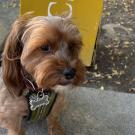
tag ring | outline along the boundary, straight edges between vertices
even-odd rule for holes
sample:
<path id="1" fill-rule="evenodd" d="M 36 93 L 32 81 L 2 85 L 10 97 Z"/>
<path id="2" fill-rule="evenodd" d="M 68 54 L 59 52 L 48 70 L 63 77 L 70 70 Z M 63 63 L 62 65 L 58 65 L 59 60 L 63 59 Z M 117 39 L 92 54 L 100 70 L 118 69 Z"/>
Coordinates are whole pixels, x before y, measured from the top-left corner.
<path id="1" fill-rule="evenodd" d="M 44 96 L 43 88 L 41 92 L 40 90 L 37 94 L 37 100 L 42 99 L 43 99 L 45 95 Z"/>

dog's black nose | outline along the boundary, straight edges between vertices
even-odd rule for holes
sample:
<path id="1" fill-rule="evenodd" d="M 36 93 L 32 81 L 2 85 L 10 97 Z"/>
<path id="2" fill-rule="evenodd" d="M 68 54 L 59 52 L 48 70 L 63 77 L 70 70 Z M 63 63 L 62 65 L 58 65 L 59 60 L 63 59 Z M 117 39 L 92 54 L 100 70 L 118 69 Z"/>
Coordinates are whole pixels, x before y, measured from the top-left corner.
<path id="1" fill-rule="evenodd" d="M 76 73 L 76 70 L 73 68 L 65 68 L 64 72 L 63 73 L 66 79 L 68 80 L 73 79 Z"/>

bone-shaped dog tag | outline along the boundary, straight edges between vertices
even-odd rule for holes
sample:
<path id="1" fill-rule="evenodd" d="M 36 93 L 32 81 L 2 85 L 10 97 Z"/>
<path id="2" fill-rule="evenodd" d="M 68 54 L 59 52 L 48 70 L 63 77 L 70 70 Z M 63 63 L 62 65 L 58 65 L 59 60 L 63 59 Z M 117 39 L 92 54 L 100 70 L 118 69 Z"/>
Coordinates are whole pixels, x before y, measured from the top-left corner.
<path id="1" fill-rule="evenodd" d="M 39 93 L 37 93 L 37 97 L 36 100 L 32 99 L 31 101 L 30 99 L 30 108 L 31 110 L 35 110 L 39 107 L 46 105 L 50 104 L 49 103 L 49 96 L 44 94 L 42 91 L 42 97 L 39 96 Z"/>

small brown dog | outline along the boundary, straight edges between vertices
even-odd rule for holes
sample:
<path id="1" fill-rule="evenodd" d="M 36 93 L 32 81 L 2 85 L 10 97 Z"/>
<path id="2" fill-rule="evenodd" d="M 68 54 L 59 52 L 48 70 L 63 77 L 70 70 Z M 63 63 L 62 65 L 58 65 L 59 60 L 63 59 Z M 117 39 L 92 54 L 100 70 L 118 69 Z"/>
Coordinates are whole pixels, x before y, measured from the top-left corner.
<path id="1" fill-rule="evenodd" d="M 21 122 L 24 116 L 28 115 L 28 103 L 23 93 L 28 88 L 23 76 L 24 71 L 30 77 L 33 84 L 37 86 L 38 91 L 47 89 L 55 91 L 57 93 L 57 97 L 52 109 L 47 119 L 48 123 L 48 135 L 64 135 L 63 129 L 59 122 L 59 115 L 65 105 L 63 91 L 59 90 L 57 86 L 63 86 L 63 88 L 69 86 L 74 86 L 78 85 L 83 81 L 85 68 L 79 58 L 79 54 L 82 44 L 82 40 L 79 32 L 76 26 L 72 23 L 71 19 L 64 18 L 55 16 L 51 17 L 40 16 L 31 18 L 28 14 L 17 19 L 12 26 L 11 30 L 8 36 L 5 41 L 4 46 L 3 59 L 2 64 L 2 68 L 3 80 L 0 81 L 0 126 L 8 129 L 8 135 L 23 135 L 24 133 L 21 127 Z"/>

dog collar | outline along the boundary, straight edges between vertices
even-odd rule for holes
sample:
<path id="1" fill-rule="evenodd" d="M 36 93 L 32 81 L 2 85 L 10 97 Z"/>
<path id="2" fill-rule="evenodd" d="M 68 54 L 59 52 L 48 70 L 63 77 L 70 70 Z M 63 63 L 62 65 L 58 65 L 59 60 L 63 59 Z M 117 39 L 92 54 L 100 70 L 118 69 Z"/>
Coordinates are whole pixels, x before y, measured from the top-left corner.
<path id="1" fill-rule="evenodd" d="M 27 116 L 24 118 L 28 121 L 35 122 L 42 119 L 46 118 L 49 114 L 53 106 L 57 96 L 57 92 L 56 94 L 53 90 L 49 89 L 39 89 L 37 85 L 30 75 L 22 68 L 22 74 L 26 89 L 27 90 L 23 93 L 27 100 L 28 104 L 29 112 L 28 116 Z"/>
<path id="2" fill-rule="evenodd" d="M 56 99 L 57 95 L 54 91 L 50 90 L 47 90 L 49 91 L 33 92 L 29 91 L 26 95 L 27 101 L 28 101 L 29 113 L 27 117 L 25 119 L 28 121 L 35 122 L 42 119 L 46 118 L 49 114 L 53 106 Z"/>

